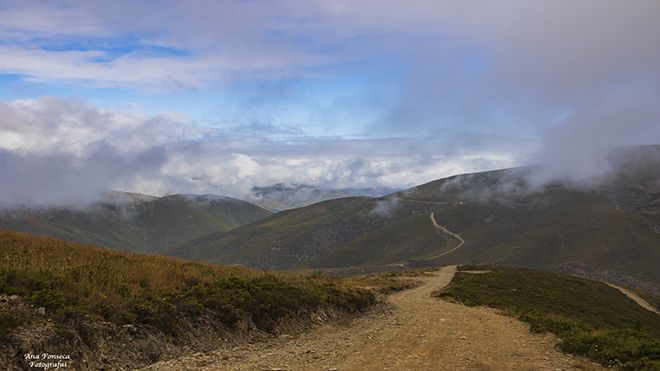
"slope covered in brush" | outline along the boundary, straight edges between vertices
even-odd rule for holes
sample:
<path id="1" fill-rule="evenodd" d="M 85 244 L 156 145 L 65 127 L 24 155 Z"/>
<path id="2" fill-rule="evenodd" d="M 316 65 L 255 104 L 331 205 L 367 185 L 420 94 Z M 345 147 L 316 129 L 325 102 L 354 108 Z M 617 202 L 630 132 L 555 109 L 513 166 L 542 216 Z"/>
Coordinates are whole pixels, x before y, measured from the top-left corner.
<path id="1" fill-rule="evenodd" d="M 240 267 L 225 267 L 151 255 L 141 255 L 114 251 L 15 232 L 0 230 L 0 350 L 2 364 L 21 366 L 23 353 L 70 354 L 76 363 L 84 359 L 90 362 L 87 367 L 130 368 L 188 352 L 192 349 L 209 349 L 233 334 L 243 337 L 278 331 L 285 323 L 302 325 L 324 313 L 346 314 L 360 312 L 376 302 L 372 293 L 352 288 L 350 284 L 320 277 L 302 276 L 263 272 Z M 102 351 L 106 357 L 96 357 Z"/>
<path id="2" fill-rule="evenodd" d="M 616 171 L 589 184 L 553 183 L 538 185 L 534 183 L 534 168 L 520 168 L 461 175 L 435 181 L 379 199 L 361 197 L 333 200 L 281 213 L 229 232 L 212 234 L 182 244 L 169 251 L 175 255 L 214 261 L 280 269 L 397 265 L 418 266 L 471 262 L 511 264 L 569 272 L 626 283 L 656 291 L 660 289 L 660 198 L 660 146 L 635 147 L 616 157 Z M 441 253 L 456 246 L 458 241 L 447 234 L 439 233 L 429 219 L 432 212 L 439 224 L 462 237 L 466 243 L 455 252 L 437 257 Z"/>
<path id="3" fill-rule="evenodd" d="M 157 252 L 184 241 L 212 232 L 229 230 L 252 222 L 271 214 L 269 211 L 244 201 L 232 198 L 209 195 L 173 195 L 160 198 L 141 195 L 137 197 L 133 194 L 115 192 L 105 199 L 94 204 L 84 207 L 12 208 L 0 210 L 0 227 L 107 247 L 146 252 Z"/>
<path id="4" fill-rule="evenodd" d="M 469 306 L 484 305 L 500 309 L 530 324 L 532 332 L 553 332 L 562 339 L 560 346 L 564 351 L 587 356 L 605 365 L 623 369 L 657 369 L 660 365 L 660 318 L 655 314 L 643 308 L 625 296 L 618 290 L 603 283 L 560 274 L 527 269 L 521 269 L 497 266 L 462 266 L 450 284 L 438 296 L 445 298 L 451 298 Z M 469 273 L 481 269 L 481 274 Z"/>

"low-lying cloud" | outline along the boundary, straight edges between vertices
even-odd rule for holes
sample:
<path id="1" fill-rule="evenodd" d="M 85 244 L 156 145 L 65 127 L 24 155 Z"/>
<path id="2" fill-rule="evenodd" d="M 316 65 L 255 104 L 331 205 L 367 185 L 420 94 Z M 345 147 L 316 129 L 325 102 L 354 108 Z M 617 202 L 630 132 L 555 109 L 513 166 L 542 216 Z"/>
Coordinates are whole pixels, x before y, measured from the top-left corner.
<path id="1" fill-rule="evenodd" d="M 184 118 L 169 115 L 151 116 L 135 110 L 104 110 L 85 102 L 47 98 L 36 100 L 24 100 L 0 104 L 0 172 L 4 175 L 0 187 L 0 204 L 24 204 L 53 205 L 89 203 L 110 189 L 157 195 L 177 193 L 214 194 L 241 197 L 250 195 L 252 188 L 280 183 L 310 184 L 330 188 L 388 187 L 401 189 L 451 175 L 536 163 L 538 170 L 533 173 L 531 185 L 540 185 L 557 180 L 578 182 L 605 175 L 611 168 L 606 156 L 612 147 L 618 145 L 659 142 L 658 109 L 649 102 L 633 101 L 624 106 L 612 105 L 602 111 L 594 110 L 584 116 L 576 115 L 549 131 L 544 139 L 527 142 L 493 136 L 481 137 L 407 138 L 359 139 L 306 137 L 295 133 L 275 139 L 267 136 L 237 134 L 233 136 L 226 131 L 201 126 Z M 384 213 L 392 205 L 381 205 Z"/>
<path id="2" fill-rule="evenodd" d="M 645 144 L 660 144 L 660 108 L 654 98 L 650 97 L 630 97 L 600 104 L 592 108 L 576 113 L 556 127 L 548 130 L 540 148 L 533 156 L 534 162 L 539 164 L 531 179 L 533 183 L 540 184 L 555 180 L 571 183 L 584 183 L 601 178 L 616 169 L 616 164 L 612 163 L 610 154 L 617 147 Z"/>
<path id="3" fill-rule="evenodd" d="M 507 142 L 469 150 L 452 146 L 449 142 L 434 138 L 352 139 L 291 136 L 277 140 L 267 137 L 237 135 L 233 137 L 225 131 L 202 127 L 182 118 L 167 116 L 150 116 L 140 112 L 102 109 L 85 102 L 45 98 L 38 100 L 24 100 L 0 104 L 0 133 L 0 171 L 4 175 L 0 187 L 0 202 L 6 204 L 69 204 L 90 202 L 106 190 L 120 190 L 159 195 L 178 193 L 215 194 L 242 197 L 250 194 L 253 186 L 266 186 L 281 182 L 317 185 L 328 188 L 382 187 L 403 188 L 452 174 L 490 168 L 511 166 L 517 159 L 504 150 Z M 440 146 L 446 147 L 444 153 L 435 153 Z"/>

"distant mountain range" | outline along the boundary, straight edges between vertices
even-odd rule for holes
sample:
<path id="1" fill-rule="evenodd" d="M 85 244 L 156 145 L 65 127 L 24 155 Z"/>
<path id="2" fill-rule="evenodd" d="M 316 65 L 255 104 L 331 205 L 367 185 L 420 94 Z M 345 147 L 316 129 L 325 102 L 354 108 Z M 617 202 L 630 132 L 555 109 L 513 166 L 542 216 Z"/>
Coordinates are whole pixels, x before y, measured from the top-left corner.
<path id="1" fill-rule="evenodd" d="M 142 194 L 119 192 L 110 192 L 104 196 L 102 200 L 84 207 L 52 207 L 42 208 L 14 207 L 0 210 L 0 228 L 4 228 L 53 237 L 77 242 L 133 251 L 157 253 L 189 240 L 211 232 L 226 231 L 250 223 L 273 213 L 255 205 L 238 199 L 211 195 L 172 195 L 160 198 Z"/>
<path id="2" fill-rule="evenodd" d="M 554 183 L 535 188 L 529 180 L 536 169 L 528 167 L 455 176 L 435 181 L 381 198 L 355 197 L 325 201 L 301 208 L 281 212 L 251 224 L 230 231 L 212 233 L 174 247 L 167 253 L 183 257 L 277 269 L 421 266 L 460 263 L 496 263 L 548 269 L 615 281 L 660 292 L 660 156 L 660 146 L 642 146 L 619 151 L 613 158 L 617 170 L 589 186 Z M 465 239 L 465 244 L 455 251 L 441 255 L 459 245 L 457 239 L 433 226 L 431 212 L 438 224 Z"/>
<path id="3" fill-rule="evenodd" d="M 271 215 L 275 211 L 293 208 L 325 200 L 345 197 L 356 194 L 374 195 L 387 193 L 394 190 L 382 188 L 348 189 L 335 190 L 299 184 L 289 185 L 277 184 L 269 187 L 255 188 L 250 202 L 234 198 L 214 195 L 172 195 L 161 197 L 129 192 L 107 192 L 98 201 L 85 206 L 51 207 L 33 207 L 0 205 L 0 227 L 78 242 L 132 251 L 160 253 L 188 241 L 211 233 L 228 231 Z"/>
<path id="4" fill-rule="evenodd" d="M 253 197 L 248 200 L 254 203 L 269 210 L 279 211 L 307 206 L 319 202 L 334 199 L 356 196 L 380 197 L 398 191 L 398 189 L 382 187 L 370 188 L 349 188 L 333 189 L 301 184 L 289 184 L 279 183 L 274 185 L 265 187 L 253 187 L 252 190 Z"/>
<path id="5" fill-rule="evenodd" d="M 254 197 L 262 206 L 232 198 L 208 195 L 174 195 L 161 198 L 133 193 L 112 192 L 101 201 L 84 208 L 4 208 L 0 213 L 0 227 L 101 246 L 271 269 L 325 269 L 351 271 L 384 270 L 463 263 L 494 263 L 547 269 L 618 282 L 660 293 L 660 193 L 660 146 L 642 146 L 618 150 L 611 158 L 615 171 L 586 185 L 558 182 L 536 187 L 532 180 L 537 168 L 527 167 L 453 176 L 394 193 L 384 189 L 329 190 L 305 185 L 278 185 L 253 189 Z"/>

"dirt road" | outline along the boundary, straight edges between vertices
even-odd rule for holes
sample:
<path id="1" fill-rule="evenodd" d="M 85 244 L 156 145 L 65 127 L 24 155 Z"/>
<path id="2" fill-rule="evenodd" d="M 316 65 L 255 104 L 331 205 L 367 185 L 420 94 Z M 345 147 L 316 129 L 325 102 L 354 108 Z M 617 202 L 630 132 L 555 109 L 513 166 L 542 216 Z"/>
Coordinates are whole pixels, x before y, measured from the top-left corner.
<path id="1" fill-rule="evenodd" d="M 454 275 L 455 267 L 446 267 L 432 275 L 421 277 L 424 285 L 389 296 L 391 310 L 362 317 L 346 325 L 326 325 L 294 337 L 284 336 L 270 342 L 220 350 L 152 365 L 149 369 L 158 370 L 184 369 L 251 370 L 525 370 L 571 370 L 587 364 L 555 350 L 555 338 L 549 335 L 531 335 L 526 324 L 486 308 L 470 308 L 431 297 L 430 293 L 447 285 Z"/>
<path id="2" fill-rule="evenodd" d="M 628 289 L 606 282 L 606 284 L 612 287 L 617 289 L 636 303 L 643 308 L 652 312 L 656 314 L 656 315 L 660 315 L 660 312 L 652 305 L 634 292 Z"/>
<path id="3" fill-rule="evenodd" d="M 434 259 L 448 254 L 460 248 L 466 242 L 463 238 L 457 234 L 449 230 L 443 226 L 437 223 L 435 219 L 435 213 L 431 211 L 430 218 L 432 223 L 435 229 L 440 233 L 448 235 L 458 240 L 459 244 L 455 247 L 449 250 L 433 256 L 426 258 L 426 260 Z"/>

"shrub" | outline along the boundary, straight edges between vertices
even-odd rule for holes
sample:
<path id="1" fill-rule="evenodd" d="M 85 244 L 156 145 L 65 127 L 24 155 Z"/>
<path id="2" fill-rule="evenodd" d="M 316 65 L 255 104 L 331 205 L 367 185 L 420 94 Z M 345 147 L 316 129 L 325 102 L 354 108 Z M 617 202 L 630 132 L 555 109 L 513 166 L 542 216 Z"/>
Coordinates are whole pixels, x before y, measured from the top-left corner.
<path id="1" fill-rule="evenodd" d="M 141 255 L 108 250 L 14 232 L 0 231 L 0 294 L 20 294 L 35 306 L 47 308 L 49 314 L 73 329 L 84 314 L 119 324 L 146 324 L 154 326 L 166 333 L 175 335 L 184 323 L 195 322 L 201 315 L 217 319 L 218 324 L 232 327 L 242 320 L 251 320 L 260 330 L 271 331 L 283 318 L 300 316 L 303 312 L 329 305 L 345 312 L 360 311 L 375 303 L 375 297 L 370 293 L 353 289 L 339 281 L 317 275 L 312 277 L 263 272 L 240 267 L 227 267 L 186 261 L 169 257 Z M 13 327 L 11 318 L 6 318 L 4 327 Z"/>
<path id="2" fill-rule="evenodd" d="M 450 297 L 467 305 L 485 305 L 501 309 L 530 324 L 532 332 L 551 332 L 561 337 L 561 350 L 586 356 L 605 365 L 625 369 L 642 369 L 655 370 L 660 369 L 660 323 L 655 315 L 641 308 L 618 291 L 602 283 L 565 275 L 526 269 L 488 266 L 489 274 L 471 274 L 458 272 L 447 289 L 440 293 L 440 297 Z M 487 267 L 470 266 L 469 270 L 483 269 Z"/>
<path id="3" fill-rule="evenodd" d="M 12 308 L 0 306 L 0 343 L 4 343 L 8 341 L 10 337 L 11 332 L 17 327 L 22 325 L 26 323 L 28 318 L 24 311 L 16 308 Z"/>

